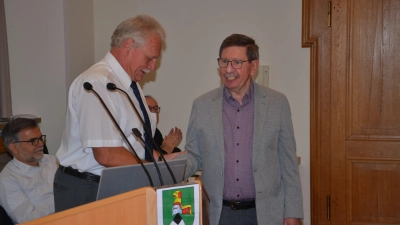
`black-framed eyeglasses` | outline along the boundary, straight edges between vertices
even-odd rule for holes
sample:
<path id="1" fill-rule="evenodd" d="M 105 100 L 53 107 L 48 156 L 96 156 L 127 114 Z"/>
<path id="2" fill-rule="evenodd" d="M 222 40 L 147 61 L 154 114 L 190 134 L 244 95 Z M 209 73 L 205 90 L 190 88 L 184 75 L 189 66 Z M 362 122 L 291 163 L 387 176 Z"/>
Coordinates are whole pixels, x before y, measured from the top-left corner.
<path id="1" fill-rule="evenodd" d="M 152 112 L 159 113 L 161 108 L 162 107 L 154 106 L 155 107 L 148 106 L 150 111 Z"/>
<path id="2" fill-rule="evenodd" d="M 228 67 L 228 64 L 231 63 L 231 66 L 236 69 L 240 69 L 241 68 L 243 63 L 246 62 L 250 62 L 253 60 L 229 60 L 220 58 L 216 59 L 218 60 L 218 64 L 220 68 L 224 68 Z"/>
<path id="3" fill-rule="evenodd" d="M 43 142 L 44 144 L 46 140 L 46 135 L 42 135 L 38 138 L 31 138 L 30 140 L 24 141 L 15 141 L 14 143 L 26 142 L 30 142 L 33 146 L 35 146 L 39 144 L 39 140 Z"/>

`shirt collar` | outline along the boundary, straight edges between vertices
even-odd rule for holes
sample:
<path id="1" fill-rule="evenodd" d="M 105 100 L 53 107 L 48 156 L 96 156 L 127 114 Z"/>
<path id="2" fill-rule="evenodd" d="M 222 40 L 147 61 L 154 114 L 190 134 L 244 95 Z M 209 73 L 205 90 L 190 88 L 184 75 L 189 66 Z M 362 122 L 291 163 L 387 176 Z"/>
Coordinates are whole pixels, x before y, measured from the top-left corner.
<path id="1" fill-rule="evenodd" d="M 244 96 L 243 95 L 243 100 L 247 102 L 251 101 L 253 99 L 254 93 L 254 83 L 253 79 L 250 79 L 250 86 L 248 90 Z M 228 100 L 236 100 L 229 91 L 227 87 L 224 84 L 224 89 L 223 94 L 225 99 Z M 243 104 L 245 103 L 244 101 Z M 249 100 L 246 100 L 247 99 Z"/>
<path id="2" fill-rule="evenodd" d="M 125 90 L 129 90 L 132 81 L 130 77 L 113 55 L 109 52 L 108 52 L 104 58 L 104 59 L 110 66 L 114 72 L 114 73 L 118 78 L 123 86 L 123 87 Z"/>
<path id="3" fill-rule="evenodd" d="M 31 166 L 27 164 L 20 161 L 14 157 L 12 161 L 11 162 L 18 168 L 23 172 L 28 173 L 30 169 L 35 168 L 36 168 L 35 166 Z M 43 156 L 43 158 L 39 160 L 39 168 L 41 164 L 46 162 L 46 160 L 47 160 L 45 156 Z"/>

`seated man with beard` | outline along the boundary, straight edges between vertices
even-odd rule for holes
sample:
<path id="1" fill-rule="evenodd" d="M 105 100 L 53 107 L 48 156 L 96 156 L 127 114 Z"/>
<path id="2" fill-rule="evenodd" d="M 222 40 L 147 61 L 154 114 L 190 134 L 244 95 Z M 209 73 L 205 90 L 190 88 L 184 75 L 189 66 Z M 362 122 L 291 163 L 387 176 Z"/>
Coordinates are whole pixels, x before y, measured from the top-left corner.
<path id="1" fill-rule="evenodd" d="M 20 118 L 9 121 L 2 131 L 2 136 L 5 147 L 9 153 L 13 155 L 13 159 L 6 165 L 0 174 L 0 205 L 4 208 L 7 213 L 16 223 L 20 223 L 35 219 L 54 213 L 54 205 L 53 186 L 54 176 L 58 166 L 57 161 L 55 156 L 43 153 L 44 144 L 43 140 L 43 136 L 36 121 L 32 119 Z"/>

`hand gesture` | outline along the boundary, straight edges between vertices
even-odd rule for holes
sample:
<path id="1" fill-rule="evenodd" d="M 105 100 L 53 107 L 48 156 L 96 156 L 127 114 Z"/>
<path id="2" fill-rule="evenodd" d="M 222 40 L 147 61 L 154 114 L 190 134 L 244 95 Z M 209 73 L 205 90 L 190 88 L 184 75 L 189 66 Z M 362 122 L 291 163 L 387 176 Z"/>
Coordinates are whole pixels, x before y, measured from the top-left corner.
<path id="1" fill-rule="evenodd" d="M 161 147 L 164 150 L 169 154 L 174 150 L 174 148 L 178 146 L 182 140 L 182 132 L 179 128 L 175 127 L 170 130 L 169 134 L 165 136 L 164 140 Z"/>

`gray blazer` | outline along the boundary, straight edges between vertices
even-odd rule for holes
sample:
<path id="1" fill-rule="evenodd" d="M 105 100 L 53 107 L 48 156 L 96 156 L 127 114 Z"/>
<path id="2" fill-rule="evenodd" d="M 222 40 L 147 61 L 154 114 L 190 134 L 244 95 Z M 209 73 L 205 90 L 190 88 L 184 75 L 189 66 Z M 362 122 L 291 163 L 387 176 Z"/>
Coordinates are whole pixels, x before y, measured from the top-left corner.
<path id="1" fill-rule="evenodd" d="M 253 165 L 256 194 L 256 204 L 258 224 L 283 224 L 284 218 L 303 218 L 301 183 L 299 176 L 295 142 L 290 109 L 287 99 L 283 94 L 266 87 L 254 83 L 255 113 L 254 118 Z M 201 177 L 203 186 L 210 198 L 210 224 L 214 225 L 218 224 L 222 208 L 224 177 L 224 144 L 222 110 L 223 86 L 205 94 L 194 100 L 188 127 L 185 149 L 189 150 L 188 157 L 188 163 L 185 176 L 192 176 L 198 169 L 203 168 Z"/>

